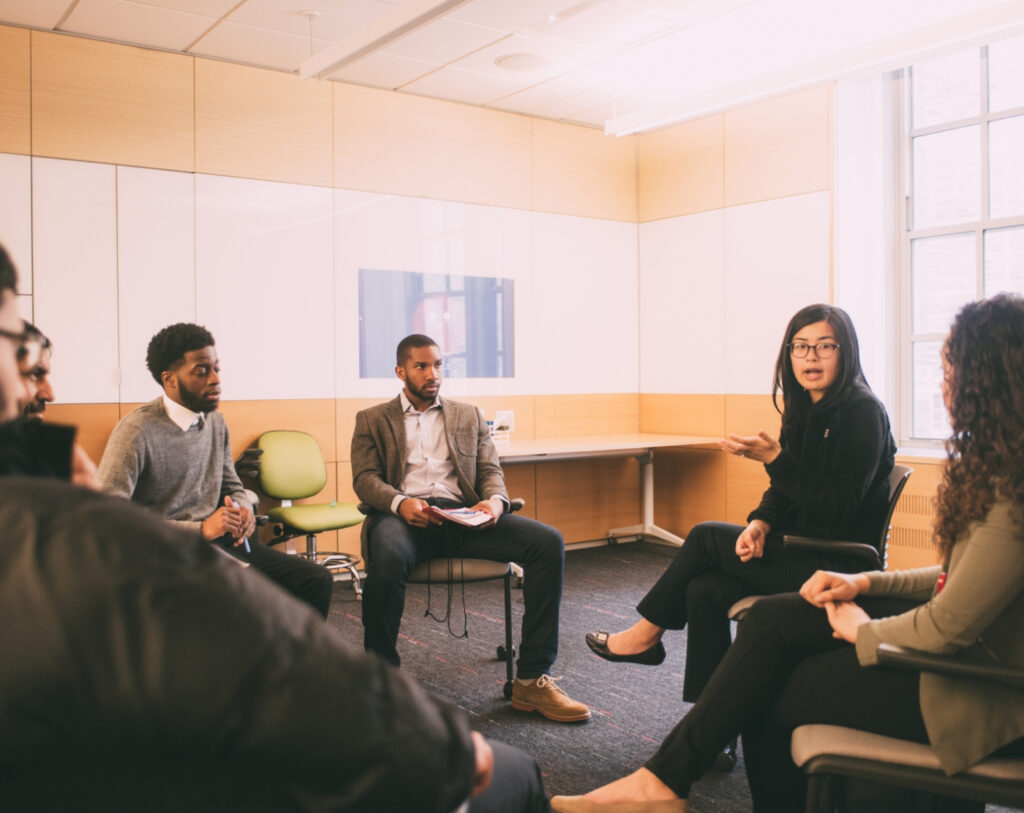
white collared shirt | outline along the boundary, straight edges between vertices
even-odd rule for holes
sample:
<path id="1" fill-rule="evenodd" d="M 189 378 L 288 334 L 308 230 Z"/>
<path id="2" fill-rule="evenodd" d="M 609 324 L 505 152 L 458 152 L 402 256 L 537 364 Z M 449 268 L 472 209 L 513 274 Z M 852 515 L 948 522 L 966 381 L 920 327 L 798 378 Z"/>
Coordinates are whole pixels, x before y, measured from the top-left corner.
<path id="1" fill-rule="evenodd" d="M 461 502 L 463 498 L 447 443 L 443 413 L 439 396 L 424 412 L 420 412 L 411 404 L 403 389 L 400 393 L 406 436 L 406 463 L 400 488 L 402 494 L 396 496 L 391 505 L 392 512 L 397 514 L 399 505 L 407 496 L 421 499 L 440 498 Z"/>
<path id="2" fill-rule="evenodd" d="M 204 413 L 194 412 L 182 405 L 174 401 L 165 394 L 163 396 L 164 407 L 168 416 L 183 432 L 188 431 L 193 425 L 202 430 L 206 419 Z"/>

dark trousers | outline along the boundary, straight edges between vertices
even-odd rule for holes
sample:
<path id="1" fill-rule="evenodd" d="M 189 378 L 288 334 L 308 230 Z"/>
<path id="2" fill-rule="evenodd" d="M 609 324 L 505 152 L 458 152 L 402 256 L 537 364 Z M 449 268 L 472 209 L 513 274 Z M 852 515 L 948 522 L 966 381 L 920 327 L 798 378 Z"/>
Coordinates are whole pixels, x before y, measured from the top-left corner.
<path id="1" fill-rule="evenodd" d="M 546 813 L 550 808 L 538 765 L 532 756 L 514 747 L 495 741 L 488 741 L 494 752 L 494 774 L 491 782 L 481 794 L 470 801 L 469 813 Z"/>
<path id="2" fill-rule="evenodd" d="M 416 529 L 394 514 L 376 514 L 367 519 L 366 574 L 363 590 L 362 614 L 365 648 L 397 666 L 401 664 L 396 645 L 404 604 L 408 575 L 417 564 L 431 558 L 458 556 L 519 563 L 524 567 L 522 641 L 517 662 L 517 673 L 520 678 L 535 678 L 549 671 L 557 655 L 559 614 L 564 568 L 564 543 L 561 535 L 556 529 L 531 519 L 511 514 L 503 514 L 495 525 L 480 530 L 452 524 Z"/>
<path id="3" fill-rule="evenodd" d="M 715 522 L 705 522 L 693 527 L 670 565 L 637 606 L 640 615 L 658 626 L 668 629 L 681 629 L 688 626 L 683 700 L 694 703 L 730 646 L 731 636 L 727 610 L 736 601 L 749 595 L 767 595 L 795 591 L 818 569 L 848 572 L 858 571 L 862 567 L 842 557 L 792 550 L 784 547 L 781 533 L 768 535 L 763 557 L 742 563 L 735 553 L 735 543 L 744 526 Z"/>
<path id="4" fill-rule="evenodd" d="M 853 645 L 834 639 L 824 610 L 811 605 L 796 594 L 787 594 L 760 599 L 740 626 L 736 640 L 705 687 L 697 703 L 668 736 L 646 766 L 684 799 L 692 783 L 709 767 L 722 747 L 742 731 L 744 760 L 755 811 L 803 811 L 807 782 L 790 758 L 790 736 L 794 728 L 807 722 L 841 725 L 918 742 L 928 742 L 919 706 L 919 675 L 911 671 L 859 666 Z M 866 598 L 857 602 L 873 617 L 883 617 L 910 610 L 917 602 L 898 599 Z"/>
<path id="5" fill-rule="evenodd" d="M 233 548 L 232 553 L 297 598 L 308 603 L 323 616 L 327 617 L 332 596 L 333 576 L 328 569 L 297 555 L 288 554 L 250 539 L 251 552 L 246 554 L 242 547 Z"/>

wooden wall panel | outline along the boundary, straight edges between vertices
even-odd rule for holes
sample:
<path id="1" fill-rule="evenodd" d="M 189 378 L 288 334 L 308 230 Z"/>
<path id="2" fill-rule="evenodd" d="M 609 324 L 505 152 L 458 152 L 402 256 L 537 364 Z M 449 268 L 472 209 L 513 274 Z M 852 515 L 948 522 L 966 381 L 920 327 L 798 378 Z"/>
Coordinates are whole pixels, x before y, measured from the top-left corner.
<path id="1" fill-rule="evenodd" d="M 601 434 L 628 433 L 639 431 L 639 395 L 635 393 L 608 394 L 535 396 L 535 434 L 536 438 Z"/>
<path id="2" fill-rule="evenodd" d="M 31 149 L 30 41 L 30 31 L 23 29 L 0 26 L 0 152 L 29 154 Z"/>
<path id="3" fill-rule="evenodd" d="M 694 525 L 706 521 L 722 521 L 726 514 L 726 455 L 718 451 L 699 449 L 667 449 L 655 451 L 655 523 L 675 534 L 684 537 Z"/>
<path id="4" fill-rule="evenodd" d="M 517 464 L 504 466 L 503 470 L 508 493 L 511 499 L 520 498 L 525 499 L 525 505 L 521 512 L 523 516 L 538 518 L 537 507 L 537 464 Z"/>
<path id="5" fill-rule="evenodd" d="M 897 457 L 897 461 L 911 466 L 914 470 L 901 497 L 892 520 L 892 528 L 888 550 L 888 569 L 899 569 L 934 565 L 939 561 L 934 542 L 933 524 L 935 512 L 935 497 L 941 477 L 942 461 L 905 460 Z"/>
<path id="6" fill-rule="evenodd" d="M 725 205 L 730 206 L 829 189 L 831 184 L 831 85 L 822 85 L 774 99 L 738 108 L 724 114 Z"/>
<path id="7" fill-rule="evenodd" d="M 640 431 L 650 433 L 665 433 L 699 435 L 721 437 L 725 430 L 726 396 L 715 394 L 676 394 L 642 393 L 640 397 Z"/>
<path id="8" fill-rule="evenodd" d="M 335 435 L 335 403 L 333 399 L 296 399 L 288 400 L 223 401 L 219 407 L 229 427 L 233 457 L 237 458 L 245 449 L 252 446 L 260 434 L 266 431 L 281 429 L 298 430 L 312 435 L 316 440 L 326 461 L 335 461 L 336 440 Z"/>
<path id="9" fill-rule="evenodd" d="M 32 32 L 32 150 L 35 155 L 187 171 L 195 170 L 194 149 L 193 57 L 35 31 Z"/>
<path id="10" fill-rule="evenodd" d="M 196 169 L 200 172 L 331 187 L 333 176 L 331 83 L 301 80 L 295 75 L 197 58 L 195 65 L 195 121 Z"/>
<path id="11" fill-rule="evenodd" d="M 109 436 L 120 417 L 117 404 L 50 404 L 46 411 L 46 420 L 57 423 L 70 424 L 78 427 L 76 440 L 97 465 L 100 461 Z"/>
<path id="12" fill-rule="evenodd" d="M 638 221 L 644 222 L 721 208 L 725 205 L 724 186 L 724 143 L 723 138 L 724 116 L 718 114 L 639 136 L 638 146 Z"/>
<path id="13" fill-rule="evenodd" d="M 362 410 L 383 402 L 387 399 L 373 398 L 346 398 L 344 399 L 335 399 L 337 435 L 335 460 L 348 462 L 351 458 L 351 443 L 355 425 L 355 415 Z M 351 479 L 350 466 L 347 479 Z"/>
<path id="14" fill-rule="evenodd" d="M 751 435 L 761 429 L 778 438 L 781 423 L 781 416 L 775 409 L 769 395 L 728 395 L 725 399 L 725 431 L 732 434 Z"/>
<path id="15" fill-rule="evenodd" d="M 639 465 L 634 458 L 600 458 L 592 460 L 542 464 L 537 466 L 537 515 L 542 521 L 555 527 L 561 531 L 567 543 L 604 539 L 610 529 L 639 523 L 640 514 L 639 491 Z"/>
<path id="16" fill-rule="evenodd" d="M 637 185 L 636 136 L 615 138 L 595 129 L 538 119 L 532 119 L 533 193 L 532 209 L 541 211 L 631 222 L 636 222 Z"/>
<path id="17" fill-rule="evenodd" d="M 528 117 L 447 102 L 330 82 L 334 95 L 335 187 L 527 209 L 531 206 L 531 121 Z"/>

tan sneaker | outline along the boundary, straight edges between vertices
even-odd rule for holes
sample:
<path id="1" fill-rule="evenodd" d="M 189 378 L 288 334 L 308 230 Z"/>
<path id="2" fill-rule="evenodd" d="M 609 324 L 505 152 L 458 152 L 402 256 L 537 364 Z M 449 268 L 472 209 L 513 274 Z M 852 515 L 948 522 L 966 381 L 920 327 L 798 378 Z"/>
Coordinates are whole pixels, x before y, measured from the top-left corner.
<path id="1" fill-rule="evenodd" d="M 589 708 L 584 704 L 571 699 L 555 682 L 562 678 L 552 678 L 548 675 L 543 675 L 536 679 L 515 679 L 511 700 L 512 708 L 523 711 L 536 711 L 551 720 L 559 722 L 576 722 L 589 719 L 591 715 Z"/>

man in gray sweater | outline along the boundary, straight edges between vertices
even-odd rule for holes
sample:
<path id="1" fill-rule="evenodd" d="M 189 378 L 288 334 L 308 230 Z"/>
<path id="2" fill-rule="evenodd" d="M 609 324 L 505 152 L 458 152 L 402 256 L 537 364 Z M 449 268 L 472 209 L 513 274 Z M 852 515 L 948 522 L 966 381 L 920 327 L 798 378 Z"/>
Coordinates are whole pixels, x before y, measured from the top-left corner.
<path id="1" fill-rule="evenodd" d="M 231 548 L 234 554 L 292 594 L 310 604 L 326 618 L 329 609 L 333 579 L 328 570 L 316 563 L 269 548 L 254 539 L 255 515 L 233 466 L 227 426 L 217 409 L 220 398 L 219 361 L 213 337 L 204 327 L 180 322 L 161 330 L 149 342 L 146 366 L 165 394 L 127 415 L 116 426 L 108 442 L 99 467 L 99 479 L 104 491 L 131 499 L 158 512 L 171 521 L 211 542 Z"/>

